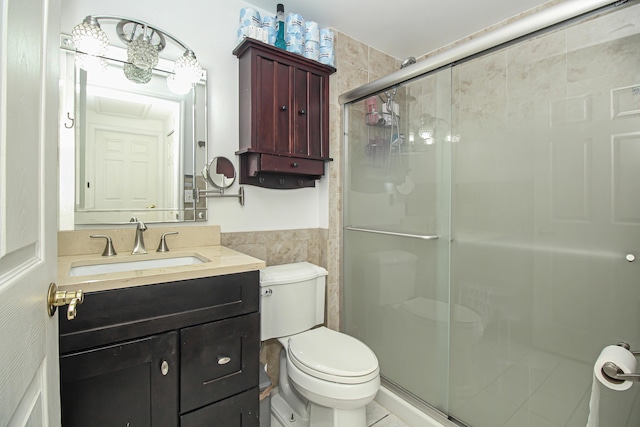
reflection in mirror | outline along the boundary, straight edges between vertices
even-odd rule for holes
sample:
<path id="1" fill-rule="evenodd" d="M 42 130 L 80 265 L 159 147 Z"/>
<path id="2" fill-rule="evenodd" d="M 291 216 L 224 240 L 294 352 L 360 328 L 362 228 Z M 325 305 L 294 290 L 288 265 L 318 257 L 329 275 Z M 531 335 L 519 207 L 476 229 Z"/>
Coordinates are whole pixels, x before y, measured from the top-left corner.
<path id="1" fill-rule="evenodd" d="M 206 220 L 206 198 L 196 198 L 197 189 L 206 189 L 205 179 L 196 172 L 206 160 L 206 72 L 191 91 L 183 95 L 172 93 L 167 86 L 168 65 L 162 58 L 146 84 L 137 84 L 122 72 L 127 63 L 119 59 L 104 58 L 106 66 L 102 72 L 88 72 L 77 66 L 73 51 L 66 49 L 63 35 L 63 48 L 61 52 L 61 118 L 70 112 L 74 120 L 73 130 L 61 124 L 60 171 L 60 229 L 72 229 L 77 225 L 127 223 L 133 215 L 146 222 L 166 222 Z M 119 50 L 110 46 L 109 53 Z"/>
<path id="2" fill-rule="evenodd" d="M 236 176 L 235 168 L 232 162 L 226 157 L 215 157 L 208 162 L 203 171 L 203 174 L 207 181 L 216 188 L 223 190 L 228 188 L 235 182 Z"/>
<path id="3" fill-rule="evenodd" d="M 225 193 L 225 189 L 229 188 L 235 182 L 236 176 L 236 171 L 232 162 L 227 157 L 215 157 L 206 164 L 201 174 L 206 180 L 210 184 L 218 190 L 198 190 L 197 194 L 198 199 L 219 197 L 224 198 L 237 198 L 241 206 L 244 206 L 245 198 L 243 186 L 239 187 L 238 193 L 234 194 Z"/>

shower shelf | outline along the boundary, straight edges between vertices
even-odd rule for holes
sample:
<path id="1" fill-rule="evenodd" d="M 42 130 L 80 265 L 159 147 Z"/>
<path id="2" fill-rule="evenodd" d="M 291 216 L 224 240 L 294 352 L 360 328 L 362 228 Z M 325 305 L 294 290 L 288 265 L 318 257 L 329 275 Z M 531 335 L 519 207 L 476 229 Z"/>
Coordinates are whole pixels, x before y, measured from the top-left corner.
<path id="1" fill-rule="evenodd" d="M 414 238 L 424 240 L 434 240 L 440 237 L 436 235 L 422 235 L 410 233 L 404 233 L 364 228 L 349 226 L 344 226 L 345 230 L 371 233 L 378 234 L 389 235 L 399 237 L 403 237 Z"/>

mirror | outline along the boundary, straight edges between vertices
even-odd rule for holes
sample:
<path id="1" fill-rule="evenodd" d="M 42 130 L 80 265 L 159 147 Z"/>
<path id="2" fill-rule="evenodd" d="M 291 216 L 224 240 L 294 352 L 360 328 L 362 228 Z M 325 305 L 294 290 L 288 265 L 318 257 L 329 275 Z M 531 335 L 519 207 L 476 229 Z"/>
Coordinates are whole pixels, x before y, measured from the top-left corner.
<path id="1" fill-rule="evenodd" d="M 207 217 L 206 198 L 197 198 L 196 191 L 206 189 L 205 179 L 196 172 L 206 161 L 207 128 L 206 123 L 207 84 L 205 71 L 199 82 L 185 95 L 173 94 L 167 87 L 167 77 L 172 63 L 161 58 L 148 81 L 143 84 L 136 83 L 126 68 L 126 50 L 110 46 L 102 72 L 88 72 L 75 65 L 75 53 L 67 35 L 63 36 L 61 54 L 61 115 L 64 125 L 61 129 L 60 166 L 60 229 L 73 229 L 76 225 L 128 223 L 133 215 L 145 222 L 205 221 Z"/>
<path id="2" fill-rule="evenodd" d="M 209 161 L 203 170 L 203 175 L 209 183 L 218 189 L 223 190 L 228 188 L 235 182 L 236 176 L 235 168 L 232 162 L 226 157 L 215 157 Z"/>

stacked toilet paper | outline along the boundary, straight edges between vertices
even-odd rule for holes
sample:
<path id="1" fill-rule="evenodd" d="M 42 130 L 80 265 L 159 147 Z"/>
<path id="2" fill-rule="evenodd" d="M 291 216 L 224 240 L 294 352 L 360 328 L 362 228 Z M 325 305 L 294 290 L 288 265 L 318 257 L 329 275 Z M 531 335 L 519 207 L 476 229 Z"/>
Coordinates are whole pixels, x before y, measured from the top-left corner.
<path id="1" fill-rule="evenodd" d="M 334 32 L 328 29 L 320 29 L 318 23 L 313 21 L 305 21 L 301 14 L 294 13 L 288 13 L 285 19 L 285 39 L 287 51 L 304 56 L 304 57 L 333 67 L 335 62 L 334 51 Z M 238 44 L 246 37 L 250 37 L 271 45 L 275 45 L 277 33 L 277 22 L 275 16 L 267 15 L 261 17 L 259 12 L 255 9 L 250 7 L 245 7 L 240 9 L 239 27 L 237 33 Z"/>
<path id="2" fill-rule="evenodd" d="M 599 411 L 600 387 L 603 385 L 611 390 L 622 391 L 626 391 L 633 385 L 633 381 L 615 381 L 610 378 L 604 373 L 603 368 L 605 364 L 610 362 L 615 364 L 624 374 L 636 373 L 637 365 L 636 357 L 630 351 L 623 347 L 618 345 L 611 345 L 604 348 L 596 361 L 594 365 L 594 371 L 590 402 L 589 407 L 589 415 L 587 427 L 599 427 Z"/>
<path id="3" fill-rule="evenodd" d="M 263 22 L 258 11 L 253 8 L 246 7 L 248 8 L 241 8 L 240 12 L 239 27 L 237 33 L 238 42 L 240 42 L 246 37 L 253 38 L 268 43 L 269 35 L 265 29 L 263 32 Z"/>
<path id="4" fill-rule="evenodd" d="M 287 48 L 287 51 L 301 55 L 303 55 L 305 42 L 304 38 L 305 28 L 305 22 L 301 14 L 289 13 L 285 20 L 285 40 Z"/>
<path id="5" fill-rule="evenodd" d="M 263 31 L 267 33 L 267 43 L 271 45 L 275 45 L 277 34 L 277 22 L 275 16 L 262 16 L 262 27 Z"/>
<path id="6" fill-rule="evenodd" d="M 306 21 L 305 24 L 304 41 L 305 39 L 304 52 L 304 56 L 309 59 L 317 61 L 319 60 L 320 38 L 320 29 L 318 23 L 313 21 Z"/>
<path id="7" fill-rule="evenodd" d="M 329 29 L 320 29 L 320 41 L 319 62 L 327 65 L 334 66 L 335 61 L 334 48 L 334 33 Z"/>

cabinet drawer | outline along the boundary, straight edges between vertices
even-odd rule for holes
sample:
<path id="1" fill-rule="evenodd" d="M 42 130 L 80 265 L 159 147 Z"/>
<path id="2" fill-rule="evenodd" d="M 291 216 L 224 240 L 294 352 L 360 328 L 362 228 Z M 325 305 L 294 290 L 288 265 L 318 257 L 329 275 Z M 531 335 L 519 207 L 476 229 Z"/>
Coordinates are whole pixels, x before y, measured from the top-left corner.
<path id="1" fill-rule="evenodd" d="M 293 174 L 311 176 L 322 176 L 324 173 L 324 160 L 307 159 L 284 156 L 280 156 L 264 154 L 251 154 L 249 165 L 249 174 L 254 176 L 260 172 Z"/>
<path id="2" fill-rule="evenodd" d="M 59 316 L 60 348 L 61 354 L 168 331 L 258 311 L 259 275 L 257 271 L 157 284 L 94 292 L 87 292 L 77 318 L 72 321 L 67 320 L 66 316 Z"/>
<path id="3" fill-rule="evenodd" d="M 259 345 L 259 314 L 256 313 L 182 329 L 180 333 L 181 345 L 181 379 L 180 413 L 185 413 L 249 389 L 258 385 Z"/>
<path id="4" fill-rule="evenodd" d="M 183 427 L 259 427 L 259 389 L 255 387 L 244 392 L 180 417 L 180 426 Z"/>

